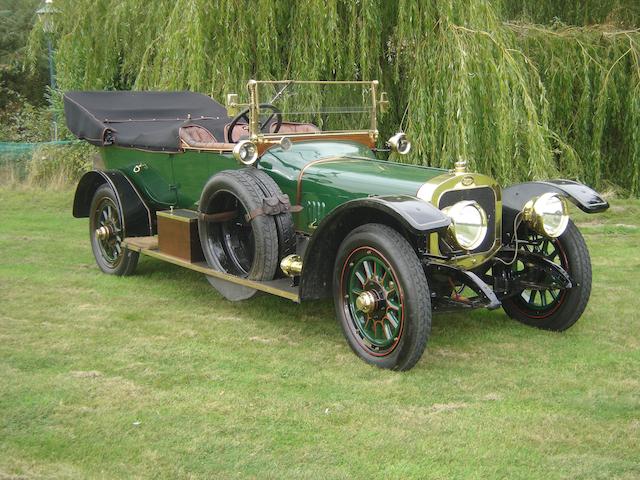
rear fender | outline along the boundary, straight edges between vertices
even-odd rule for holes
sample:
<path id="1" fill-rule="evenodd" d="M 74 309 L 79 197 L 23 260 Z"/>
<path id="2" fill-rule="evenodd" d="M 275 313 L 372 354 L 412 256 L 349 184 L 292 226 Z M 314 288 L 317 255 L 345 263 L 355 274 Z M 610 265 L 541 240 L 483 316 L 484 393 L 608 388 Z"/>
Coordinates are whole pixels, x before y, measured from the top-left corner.
<path id="1" fill-rule="evenodd" d="M 90 214 L 91 202 L 96 191 L 103 184 L 109 184 L 115 192 L 118 199 L 120 212 L 126 237 L 153 235 L 155 230 L 155 213 L 149 207 L 133 184 L 121 171 L 104 171 L 94 170 L 84 174 L 80 180 L 76 189 L 73 206 L 73 216 L 77 218 L 87 218 Z"/>
<path id="2" fill-rule="evenodd" d="M 304 265 L 300 286 L 300 299 L 314 299 L 325 298 L 331 295 L 331 287 L 334 262 L 339 247 L 343 240 L 351 231 L 359 226 L 370 223 L 381 223 L 396 229 L 408 239 L 417 250 L 418 240 L 432 232 L 447 229 L 451 220 L 432 204 L 411 196 L 403 195 L 401 196 L 371 197 L 353 200 L 339 206 L 323 219 L 311 238 L 303 253 Z"/>
<path id="3" fill-rule="evenodd" d="M 583 211 L 590 214 L 604 211 L 609 208 L 609 203 L 600 196 L 596 191 L 585 185 L 575 181 L 558 179 L 554 180 L 522 183 L 511 186 L 502 190 L 503 214 L 503 241 L 508 242 L 514 232 L 514 221 L 518 213 L 522 211 L 526 203 L 530 200 L 548 192 L 553 192 L 565 197 Z"/>

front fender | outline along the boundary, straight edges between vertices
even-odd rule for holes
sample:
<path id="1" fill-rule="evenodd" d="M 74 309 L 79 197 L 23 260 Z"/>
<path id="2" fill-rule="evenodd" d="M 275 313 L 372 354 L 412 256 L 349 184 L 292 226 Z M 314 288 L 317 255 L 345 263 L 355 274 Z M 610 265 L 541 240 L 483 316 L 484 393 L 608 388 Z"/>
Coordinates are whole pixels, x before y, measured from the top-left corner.
<path id="1" fill-rule="evenodd" d="M 369 197 L 348 201 L 333 210 L 319 225 L 316 234 L 320 232 L 339 217 L 349 212 L 354 212 L 360 209 L 372 209 L 393 217 L 409 231 L 416 234 L 423 234 L 448 227 L 451 222 L 450 218 L 432 204 L 413 196 L 405 195 Z"/>
<path id="2" fill-rule="evenodd" d="M 123 219 L 126 236 L 145 236 L 154 234 L 155 214 L 151 210 L 130 180 L 121 171 L 106 171 L 94 170 L 85 173 L 79 182 L 75 193 L 73 205 L 73 216 L 77 218 L 89 217 L 91 204 L 95 191 L 103 184 L 108 183 L 116 194 Z"/>
<path id="3" fill-rule="evenodd" d="M 513 233 L 515 217 L 524 207 L 529 200 L 548 192 L 553 192 L 565 197 L 583 211 L 590 214 L 604 211 L 609 208 L 609 203 L 600 196 L 596 191 L 585 185 L 575 181 L 559 179 L 555 180 L 528 182 L 513 185 L 502 190 L 503 214 L 503 238 L 505 242 Z"/>
<path id="4" fill-rule="evenodd" d="M 323 219 L 313 234 L 304 252 L 304 267 L 301 280 L 300 295 L 302 299 L 314 299 L 328 297 L 330 293 L 334 261 L 339 247 L 345 237 L 354 229 L 361 225 L 369 223 L 381 223 L 396 229 L 411 241 L 435 231 L 443 230 L 449 226 L 451 220 L 432 204 L 408 195 L 369 197 L 348 201 L 336 208 Z"/>

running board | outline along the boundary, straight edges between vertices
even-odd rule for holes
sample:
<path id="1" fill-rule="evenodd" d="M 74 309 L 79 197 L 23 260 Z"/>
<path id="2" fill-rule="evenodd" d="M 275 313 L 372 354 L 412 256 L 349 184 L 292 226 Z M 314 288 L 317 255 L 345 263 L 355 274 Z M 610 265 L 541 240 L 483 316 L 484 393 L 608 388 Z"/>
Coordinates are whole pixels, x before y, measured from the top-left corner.
<path id="1" fill-rule="evenodd" d="M 206 262 L 192 262 L 161 252 L 158 248 L 158 236 L 150 236 L 146 237 L 130 237 L 125 239 L 123 243 L 124 247 L 130 250 L 155 258 L 226 281 L 267 293 L 288 299 L 300 304 L 299 287 L 291 285 L 292 281 L 288 278 L 279 279 L 268 281 L 255 281 L 224 273 L 210 268 Z"/>

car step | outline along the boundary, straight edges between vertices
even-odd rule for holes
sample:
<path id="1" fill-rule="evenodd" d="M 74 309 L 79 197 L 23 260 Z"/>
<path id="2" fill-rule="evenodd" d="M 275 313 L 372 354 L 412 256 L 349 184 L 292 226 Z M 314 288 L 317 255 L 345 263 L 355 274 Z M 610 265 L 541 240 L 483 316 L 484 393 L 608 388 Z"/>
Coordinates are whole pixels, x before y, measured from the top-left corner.
<path id="1" fill-rule="evenodd" d="M 228 274 L 211 269 L 206 262 L 192 262 L 161 252 L 158 248 L 158 236 L 136 237 L 130 237 L 125 239 L 123 243 L 124 247 L 130 250 L 152 257 L 223 280 L 240 285 L 285 298 L 300 304 L 299 287 L 290 285 L 292 282 L 290 278 L 286 278 L 267 281 L 259 281 L 251 280 Z"/>

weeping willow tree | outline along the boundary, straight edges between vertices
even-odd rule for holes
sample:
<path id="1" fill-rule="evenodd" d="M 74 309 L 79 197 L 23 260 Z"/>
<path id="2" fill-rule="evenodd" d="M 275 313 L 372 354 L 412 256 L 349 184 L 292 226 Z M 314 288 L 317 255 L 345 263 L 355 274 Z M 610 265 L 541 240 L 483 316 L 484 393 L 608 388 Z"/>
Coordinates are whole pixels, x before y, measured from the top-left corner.
<path id="1" fill-rule="evenodd" d="M 411 135 L 415 148 L 408 162 L 448 167 L 459 158 L 467 159 L 476 170 L 490 173 L 505 182 L 558 175 L 579 179 L 601 188 L 610 184 L 634 195 L 640 194 L 640 10 L 636 0 L 537 1 L 535 7 L 513 0 L 397 0 L 308 0 L 302 1 L 254 0 L 56 0 L 56 59 L 60 89 L 187 89 L 206 93 L 221 100 L 227 92 L 242 92 L 247 79 L 380 79 L 394 106 L 381 120 L 380 129 L 384 139 L 400 125 Z M 308 94 L 305 102 L 349 103 L 349 99 L 331 91 Z M 32 36 L 32 48 L 39 44 L 37 25 Z"/>

